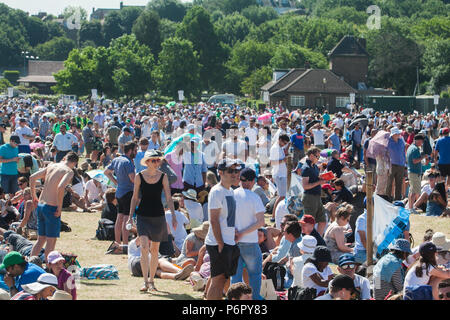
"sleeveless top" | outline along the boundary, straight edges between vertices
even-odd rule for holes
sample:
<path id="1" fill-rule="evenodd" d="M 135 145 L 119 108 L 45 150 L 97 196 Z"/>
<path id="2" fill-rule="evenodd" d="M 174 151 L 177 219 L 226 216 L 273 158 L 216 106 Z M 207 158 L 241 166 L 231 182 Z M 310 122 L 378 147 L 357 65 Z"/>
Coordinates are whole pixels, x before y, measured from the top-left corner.
<path id="1" fill-rule="evenodd" d="M 164 209 L 161 198 L 163 187 L 163 182 L 164 172 L 156 183 L 152 184 L 147 183 L 143 177 L 142 173 L 139 173 L 141 181 L 140 188 L 141 196 L 141 200 L 138 208 L 135 214 L 144 217 L 165 217 Z"/>

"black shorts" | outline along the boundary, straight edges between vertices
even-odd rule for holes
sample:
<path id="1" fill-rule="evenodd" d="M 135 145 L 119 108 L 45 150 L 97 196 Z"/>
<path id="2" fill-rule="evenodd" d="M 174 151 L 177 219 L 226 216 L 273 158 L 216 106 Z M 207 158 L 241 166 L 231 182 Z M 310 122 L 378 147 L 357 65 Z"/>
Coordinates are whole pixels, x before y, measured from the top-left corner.
<path id="1" fill-rule="evenodd" d="M 212 246 L 206 245 L 206 249 L 210 257 L 210 267 L 211 277 L 215 277 L 224 274 L 226 279 L 236 274 L 237 267 L 240 254 L 240 251 L 237 245 L 232 246 L 225 244 L 221 253 L 218 252 L 218 246 Z"/>
<path id="2" fill-rule="evenodd" d="M 119 210 L 118 208 L 118 213 L 128 216 L 130 211 L 131 200 L 133 195 L 133 191 L 131 191 L 127 193 L 122 197 L 117 199 L 118 200 L 118 204 Z"/>
<path id="3" fill-rule="evenodd" d="M 450 164 L 438 164 L 438 168 L 440 172 L 441 176 L 445 177 L 450 176 Z"/>

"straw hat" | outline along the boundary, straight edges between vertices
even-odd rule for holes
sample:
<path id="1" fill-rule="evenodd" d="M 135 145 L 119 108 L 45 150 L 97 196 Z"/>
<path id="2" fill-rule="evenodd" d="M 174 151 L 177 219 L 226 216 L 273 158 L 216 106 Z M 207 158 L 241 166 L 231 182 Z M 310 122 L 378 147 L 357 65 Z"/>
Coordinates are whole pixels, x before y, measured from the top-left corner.
<path id="1" fill-rule="evenodd" d="M 72 300 L 72 296 L 66 292 L 61 290 L 56 290 L 52 297 L 48 298 L 48 300 Z"/>
<path id="2" fill-rule="evenodd" d="M 163 154 L 161 151 L 153 149 L 146 151 L 143 158 L 141 159 L 140 164 L 143 166 L 147 166 L 146 162 L 150 159 L 153 158 L 163 158 L 164 155 Z"/>
<path id="3" fill-rule="evenodd" d="M 200 226 L 191 230 L 197 237 L 201 239 L 205 239 L 208 232 L 209 226 L 209 221 L 204 221 Z"/>
<path id="4" fill-rule="evenodd" d="M 450 251 L 450 240 L 446 238 L 445 234 L 444 234 L 441 232 L 436 232 L 432 237 L 432 238 L 431 242 L 435 244 L 437 247 L 441 247 L 443 249 L 440 251 Z"/>

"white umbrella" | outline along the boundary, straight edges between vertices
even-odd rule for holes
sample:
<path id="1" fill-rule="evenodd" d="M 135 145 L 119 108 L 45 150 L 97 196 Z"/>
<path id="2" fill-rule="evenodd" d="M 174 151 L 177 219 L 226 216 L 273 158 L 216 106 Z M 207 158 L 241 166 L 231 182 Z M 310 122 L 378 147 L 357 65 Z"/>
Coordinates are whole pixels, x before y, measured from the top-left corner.
<path id="1" fill-rule="evenodd" d="M 48 118 L 56 118 L 56 115 L 52 112 L 47 112 L 42 115 L 45 116 Z"/>

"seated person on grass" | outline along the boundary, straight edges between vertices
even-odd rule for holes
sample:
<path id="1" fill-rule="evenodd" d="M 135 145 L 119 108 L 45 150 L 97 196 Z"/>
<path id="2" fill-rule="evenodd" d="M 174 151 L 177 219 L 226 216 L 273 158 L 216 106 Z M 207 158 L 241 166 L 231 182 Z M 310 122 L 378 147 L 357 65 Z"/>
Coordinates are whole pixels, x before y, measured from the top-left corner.
<path id="1" fill-rule="evenodd" d="M 232 284 L 227 291 L 226 296 L 228 301 L 229 300 L 252 300 L 252 288 L 248 285 L 242 282 Z"/>

